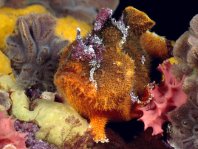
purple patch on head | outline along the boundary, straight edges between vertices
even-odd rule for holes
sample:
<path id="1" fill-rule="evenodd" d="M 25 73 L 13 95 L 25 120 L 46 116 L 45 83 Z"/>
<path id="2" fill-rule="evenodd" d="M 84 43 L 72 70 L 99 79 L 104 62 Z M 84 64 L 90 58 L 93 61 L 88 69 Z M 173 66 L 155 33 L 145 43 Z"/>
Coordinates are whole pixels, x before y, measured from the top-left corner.
<path id="1" fill-rule="evenodd" d="M 90 46 L 91 44 L 95 52 L 95 59 L 97 62 L 101 62 L 102 60 L 102 53 L 105 49 L 105 48 L 102 42 L 102 38 L 101 40 L 97 35 L 90 35 L 87 40 L 87 42 Z"/>
<path id="2" fill-rule="evenodd" d="M 112 10 L 108 8 L 102 8 L 98 14 L 96 18 L 96 20 L 94 24 L 94 31 L 98 31 L 101 30 L 101 29 L 104 25 L 107 20 L 112 16 Z"/>
<path id="3" fill-rule="evenodd" d="M 80 34 L 80 29 L 77 29 L 76 45 L 73 48 L 72 46 L 71 58 L 75 60 L 88 61 L 96 60 L 99 64 L 100 63 L 102 59 L 102 50 L 103 52 L 105 48 L 103 44 L 101 39 L 96 35 L 94 34 L 95 35 L 90 34 L 85 40 L 83 40 Z"/>
<path id="4" fill-rule="evenodd" d="M 92 46 L 93 45 L 86 45 L 82 38 L 80 34 L 80 30 L 81 29 L 77 28 L 77 35 L 76 39 L 77 45 L 76 43 L 75 47 L 72 48 L 72 52 L 71 55 L 72 59 L 79 60 L 83 61 L 88 60 L 88 61 L 94 58 L 95 56 L 95 52 Z"/>

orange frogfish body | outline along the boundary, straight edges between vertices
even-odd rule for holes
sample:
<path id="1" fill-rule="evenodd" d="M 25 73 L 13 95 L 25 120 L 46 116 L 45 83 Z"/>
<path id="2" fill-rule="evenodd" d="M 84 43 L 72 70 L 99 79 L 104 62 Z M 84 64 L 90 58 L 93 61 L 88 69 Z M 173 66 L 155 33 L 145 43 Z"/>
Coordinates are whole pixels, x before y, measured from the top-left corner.
<path id="1" fill-rule="evenodd" d="M 58 70 L 57 71 L 54 78 L 54 82 L 58 90 L 69 104 L 73 106 L 82 116 L 87 117 L 90 121 L 90 126 L 92 129 L 92 133 L 96 142 L 100 141 L 104 142 L 108 141 L 105 134 L 105 126 L 108 121 L 116 120 L 130 120 L 133 118 L 139 118 L 141 114 L 136 107 L 140 105 L 141 101 L 149 97 L 146 91 L 146 86 L 149 82 L 149 70 L 150 56 L 155 55 L 155 56 L 164 57 L 169 49 L 165 48 L 163 52 L 157 52 L 152 49 L 159 46 L 161 48 L 155 49 L 160 51 L 162 47 L 167 47 L 165 42 L 158 42 L 158 40 L 162 41 L 162 38 L 156 39 L 155 37 L 156 42 L 152 42 L 152 46 L 151 52 L 146 51 L 145 47 L 150 47 L 145 44 L 151 43 L 146 37 L 141 38 L 143 34 L 147 34 L 147 30 L 151 28 L 155 23 L 144 13 L 132 7 L 130 7 L 125 9 L 123 15 L 119 21 L 117 21 L 111 18 L 112 13 L 110 9 L 102 9 L 98 15 L 95 22 L 93 31 L 84 39 L 81 38 L 80 33 L 80 29 L 77 29 L 77 34 L 76 41 L 63 51 L 61 57 Z M 153 35 L 148 35 L 149 39 Z M 137 20 L 139 16 L 141 20 Z M 161 45 L 153 45 L 158 43 Z"/>

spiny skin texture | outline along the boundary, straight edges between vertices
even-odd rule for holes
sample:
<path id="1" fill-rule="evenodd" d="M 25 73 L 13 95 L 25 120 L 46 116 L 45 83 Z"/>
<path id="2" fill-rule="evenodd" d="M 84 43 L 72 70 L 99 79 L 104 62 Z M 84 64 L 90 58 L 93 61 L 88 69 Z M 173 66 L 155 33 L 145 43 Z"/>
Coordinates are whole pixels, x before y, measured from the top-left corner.
<path id="1" fill-rule="evenodd" d="M 100 141 L 102 142 L 106 141 L 105 128 L 106 123 L 110 120 L 130 120 L 130 119 L 139 117 L 142 115 L 136 109 L 137 103 L 132 101 L 130 95 L 131 91 L 137 92 L 141 99 L 148 98 L 148 95 L 145 97 L 145 87 L 149 82 L 149 59 L 147 52 L 141 48 L 139 41 L 141 34 L 152 27 L 154 23 L 147 15 L 132 7 L 130 7 L 125 9 L 123 16 L 119 21 L 112 20 L 109 9 L 102 9 L 96 18 L 94 29 L 88 38 L 96 35 L 102 39 L 105 49 L 102 52 L 102 56 L 100 60 L 94 59 L 97 49 L 91 44 L 87 44 L 87 39 L 81 40 L 78 32 L 77 36 L 77 40 L 66 49 L 64 51 L 61 57 L 58 70 L 55 75 L 54 82 L 58 90 L 71 105 L 82 115 L 90 119 L 90 125 L 92 129 L 92 133 L 96 142 Z M 93 77 L 97 86 L 90 80 L 92 65 L 89 63 L 92 62 L 92 58 L 100 66 L 94 71 Z M 76 58 L 71 55 L 78 55 L 78 52 L 84 53 Z M 141 17 L 140 21 L 137 17 Z M 124 44 L 123 41 L 127 41 Z"/>
<path id="2" fill-rule="evenodd" d="M 153 57 L 162 57 L 164 59 L 168 58 L 169 55 L 170 57 L 173 47 L 173 42 L 170 42 L 172 41 L 166 39 L 166 38 L 159 36 L 155 33 L 147 31 L 143 34 L 142 35 L 140 38 L 140 43 L 143 49 L 147 49 L 146 50 L 149 54 L 150 55 Z"/>
<path id="3" fill-rule="evenodd" d="M 187 95 L 188 99 L 186 103 L 178 109 L 169 114 L 169 118 L 171 122 L 172 125 L 171 130 L 171 136 L 170 140 L 171 144 L 178 148 L 185 149 L 191 148 L 192 149 L 197 149 L 198 147 L 198 125 L 197 127 L 198 119 L 198 110 L 197 112 L 198 106 L 198 85 L 197 81 L 198 75 L 198 61 L 197 57 L 198 47 L 198 15 L 195 15 L 190 22 L 190 26 L 189 31 L 186 31 L 176 42 L 174 48 L 173 53 L 178 63 L 173 69 L 173 73 L 177 76 L 176 77 L 180 78 L 184 75 L 186 76 L 183 85 L 183 89 Z"/>
<path id="4" fill-rule="evenodd" d="M 134 61 L 135 65 L 135 74 L 134 87 L 134 91 L 138 96 L 142 97 L 145 92 L 145 86 L 147 86 L 150 81 L 150 76 L 149 78 L 150 70 L 150 66 L 151 60 L 153 57 L 157 57 L 163 59 L 169 57 L 170 55 L 169 51 L 173 50 L 172 49 L 172 48 L 165 38 L 158 35 L 149 31 L 155 24 L 155 22 L 149 18 L 146 14 L 134 8 L 130 10 L 130 7 L 129 7 L 125 9 L 124 14 L 124 20 L 126 23 L 126 25 L 130 27 L 129 29 L 129 33 L 127 37 L 127 42 L 123 45 L 123 49 L 131 56 Z"/>
<path id="5" fill-rule="evenodd" d="M 132 69 L 130 69 L 134 67 L 133 61 L 125 54 L 121 52 L 117 52 L 109 48 L 103 54 L 103 60 L 101 64 L 101 70 L 99 69 L 95 72 L 94 77 L 97 81 L 98 89 L 96 90 L 93 84 L 89 80 L 89 72 L 90 68 L 89 64 L 85 62 L 81 62 L 70 60 L 66 60 L 65 53 L 61 60 L 61 64 L 55 77 L 55 84 L 57 85 L 58 89 L 73 107 L 80 113 L 84 116 L 90 118 L 91 122 L 91 126 L 93 129 L 96 141 L 101 140 L 105 138 L 104 127 L 108 119 L 119 119 L 130 120 L 132 116 L 131 111 L 131 104 L 132 104 L 129 93 L 130 93 L 134 73 Z"/>
<path id="6" fill-rule="evenodd" d="M 51 16 L 46 14 L 42 15 L 31 14 L 31 15 L 26 16 L 18 18 L 17 24 L 16 33 L 12 35 L 7 38 L 7 48 L 6 53 L 11 61 L 11 66 L 17 80 L 18 84 L 24 88 L 30 87 L 33 85 L 38 84 L 41 86 L 41 90 L 45 90 L 52 91 L 55 89 L 53 83 L 53 76 L 58 64 L 59 54 L 60 50 L 67 45 L 67 41 L 62 40 L 55 36 L 54 33 L 55 19 Z"/>

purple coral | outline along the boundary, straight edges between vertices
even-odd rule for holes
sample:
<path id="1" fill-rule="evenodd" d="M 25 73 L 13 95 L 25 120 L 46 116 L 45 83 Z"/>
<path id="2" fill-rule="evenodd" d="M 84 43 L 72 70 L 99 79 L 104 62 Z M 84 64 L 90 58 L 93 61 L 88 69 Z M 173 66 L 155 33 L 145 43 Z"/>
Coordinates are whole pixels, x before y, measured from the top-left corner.
<path id="1" fill-rule="evenodd" d="M 179 78 L 181 78 L 183 74 L 184 75 L 186 76 L 183 84 L 183 88 L 186 93 L 188 97 L 187 103 L 182 106 L 178 109 L 170 113 L 169 118 L 171 122 L 171 135 L 170 142 L 176 147 L 178 147 L 182 149 L 191 148 L 189 149 L 194 149 L 198 148 L 198 110 L 197 112 L 198 106 L 198 93 L 197 95 L 198 89 L 198 75 L 197 71 L 198 65 L 198 58 L 197 54 L 198 50 L 198 15 L 197 15 L 191 20 L 190 25 L 190 30 L 184 33 L 176 42 L 174 48 L 173 53 L 178 63 L 173 69 L 173 73 Z"/>
<path id="2" fill-rule="evenodd" d="M 20 132 L 26 133 L 27 134 L 26 138 L 27 138 L 26 142 L 26 146 L 30 149 L 58 149 L 57 147 L 42 140 L 38 140 L 35 138 L 35 134 L 39 129 L 39 128 L 36 124 L 28 122 L 22 122 L 18 120 L 16 120 L 14 125 L 16 130 Z"/>
<path id="3" fill-rule="evenodd" d="M 112 15 L 112 10 L 108 8 L 102 8 L 98 14 L 95 21 L 94 26 L 94 31 L 100 31 L 108 19 L 110 19 Z"/>
<path id="4" fill-rule="evenodd" d="M 22 87 L 26 88 L 30 87 L 35 84 L 40 85 L 40 89 L 43 90 L 54 91 L 55 88 L 53 82 L 53 76 L 56 70 L 58 62 L 60 50 L 66 46 L 67 42 L 60 39 L 54 35 L 55 19 L 51 16 L 47 14 L 30 14 L 32 15 L 20 17 L 17 22 L 17 26 L 16 28 L 17 32 L 13 35 L 7 38 L 7 54 L 11 61 L 11 66 L 17 79 L 17 81 Z"/>
<path id="5" fill-rule="evenodd" d="M 72 49 L 71 58 L 76 60 L 87 61 L 97 60 L 95 61 L 100 62 L 102 59 L 102 53 L 105 49 L 104 45 L 103 44 L 101 39 L 96 35 L 95 34 L 93 35 L 90 34 L 85 40 L 83 40 L 80 34 L 80 30 L 78 27 L 77 31 L 76 44 Z"/>
<path id="6" fill-rule="evenodd" d="M 83 40 L 80 34 L 80 30 L 81 29 L 77 28 L 77 35 L 76 39 L 77 45 L 76 43 L 75 47 L 72 48 L 72 52 L 71 55 L 72 59 L 80 60 L 82 61 L 89 60 L 93 59 L 96 55 L 95 54 L 95 50 L 93 49 L 93 45 L 86 45 Z"/>

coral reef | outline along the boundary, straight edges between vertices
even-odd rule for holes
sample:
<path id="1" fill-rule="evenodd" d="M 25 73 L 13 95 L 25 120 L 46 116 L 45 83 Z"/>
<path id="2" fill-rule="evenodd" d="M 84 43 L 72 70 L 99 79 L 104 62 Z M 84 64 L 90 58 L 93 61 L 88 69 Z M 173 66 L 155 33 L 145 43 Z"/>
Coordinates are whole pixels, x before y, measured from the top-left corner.
<path id="1" fill-rule="evenodd" d="M 168 120 L 167 113 L 177 108 L 186 103 L 187 99 L 187 95 L 183 92 L 182 88 L 183 80 L 185 79 L 177 80 L 171 72 L 172 65 L 169 61 L 165 61 L 162 65 L 159 65 L 158 69 L 163 73 L 164 77 L 164 78 L 163 82 L 159 85 L 152 85 L 150 90 L 148 91 L 153 95 L 152 99 L 145 107 L 141 108 L 143 112 L 143 116 L 139 119 L 144 122 L 145 128 L 146 130 L 149 126 L 153 128 L 153 135 L 159 134 L 163 132 L 162 127 L 163 123 Z"/>
<path id="2" fill-rule="evenodd" d="M 132 7 L 127 7 L 123 12 L 122 16 L 117 20 L 112 17 L 113 10 L 117 7 L 119 0 L 10 0 L 0 0 L 0 72 L 0 148 L 7 149 L 56 149 L 61 148 L 70 149 L 75 148 L 84 149 L 88 148 L 99 149 L 133 149 L 146 148 L 171 149 L 162 133 L 162 126 L 165 122 L 170 121 L 170 143 L 176 147 L 183 149 L 190 148 L 198 148 L 198 128 L 197 124 L 198 108 L 197 96 L 198 86 L 197 82 L 198 64 L 197 54 L 198 46 L 198 15 L 191 20 L 189 31 L 185 32 L 176 42 L 173 53 L 176 58 L 165 62 L 157 68 L 164 74 L 161 84 L 150 83 L 153 59 L 164 60 L 172 56 L 173 42 L 150 31 L 155 24 L 145 13 Z M 108 127 L 115 129 L 112 125 L 105 125 L 110 121 L 129 121 L 132 119 L 143 127 L 143 121 L 145 130 L 141 135 L 139 129 L 134 133 L 128 137 L 123 137 L 121 131 L 115 132 Z M 121 122 L 122 127 L 128 122 Z M 50 11 L 55 16 L 49 15 Z M 101 8 L 105 6 L 110 8 Z"/>
<path id="3" fill-rule="evenodd" d="M 35 102 L 31 102 L 25 94 L 25 91 L 16 86 L 15 83 L 10 76 L 8 76 L 2 75 L 4 76 L 0 76 L 0 89 L 1 89 L 7 92 L 11 93 L 10 96 L 12 103 L 11 114 L 21 121 L 29 122 L 32 121 L 39 125 L 40 130 L 36 133 L 36 138 L 39 139 L 43 139 L 47 141 L 60 147 L 64 145 L 64 142 L 73 138 L 77 135 L 82 136 L 86 130 L 87 130 L 88 126 L 87 122 L 71 107 L 68 105 L 51 101 L 50 101 L 43 99 L 38 99 L 33 101 Z"/>
<path id="4" fill-rule="evenodd" d="M 0 131 L 1 129 L 0 134 L 0 148 L 4 148 L 4 146 L 8 145 L 12 146 L 11 145 L 18 149 L 26 149 L 25 140 L 26 142 L 25 135 L 24 133 L 20 133 L 15 130 L 14 125 L 14 121 L 3 112 L 0 112 Z"/>
<path id="5" fill-rule="evenodd" d="M 55 89 L 53 83 L 53 76 L 56 70 L 58 64 L 59 54 L 60 50 L 67 45 L 68 42 L 61 39 L 54 35 L 55 20 L 52 16 L 45 14 L 41 15 L 33 15 L 20 17 L 17 22 L 17 29 L 15 34 L 8 37 L 7 40 L 7 48 L 6 53 L 11 61 L 11 66 L 18 83 L 19 83 L 21 87 L 25 88 L 33 86 L 39 84 L 40 89 L 43 90 L 54 91 Z"/>
<path id="6" fill-rule="evenodd" d="M 144 13 L 132 7 L 129 7 L 124 10 L 123 16 L 117 21 L 112 18 L 112 11 L 109 9 L 102 9 L 99 13 L 94 24 L 93 30 L 84 40 L 80 35 L 80 29 L 77 29 L 77 34 L 76 41 L 63 51 L 59 65 L 58 71 L 56 73 L 54 82 L 56 85 L 59 92 L 64 96 L 65 100 L 75 108 L 82 115 L 90 119 L 90 126 L 92 129 L 92 134 L 96 142 L 100 141 L 104 142 L 108 141 L 105 134 L 105 125 L 110 120 L 129 120 L 133 118 L 138 118 L 141 116 L 141 112 L 137 111 L 136 108 L 140 101 L 148 100 L 149 96 L 145 87 L 149 82 L 149 66 L 150 62 L 148 53 L 152 55 L 153 51 L 147 52 L 145 48 L 146 42 L 144 48 L 140 42 L 140 37 L 155 24 L 145 13 Z M 154 55 L 158 53 L 157 57 L 164 57 L 164 53 L 168 54 L 171 46 L 166 44 L 166 48 L 158 48 L 159 52 L 155 51 Z M 165 40 L 162 42 L 157 42 L 154 44 L 161 44 L 165 45 Z M 162 38 L 159 37 L 155 40 L 157 41 Z M 161 47 L 160 45 L 158 46 L 151 46 L 154 47 Z M 146 40 L 148 38 L 144 38 L 142 41 Z M 165 50 L 165 52 L 161 52 L 161 50 Z M 150 39 L 153 36 L 149 36 Z M 138 97 L 135 100 L 134 97 Z"/>
<path id="7" fill-rule="evenodd" d="M 187 103 L 170 113 L 169 118 L 171 122 L 171 131 L 170 136 L 171 136 L 170 140 L 171 144 L 178 148 L 185 149 L 189 148 L 194 149 L 198 148 L 198 136 L 197 138 L 198 126 L 197 127 L 198 118 L 197 120 L 198 114 L 197 110 L 198 106 L 197 102 L 198 97 L 197 94 L 198 90 L 197 77 L 198 75 L 197 70 L 198 66 L 197 59 L 198 43 L 197 45 L 198 39 L 198 15 L 195 15 L 190 22 L 190 26 L 189 31 L 186 31 L 176 42 L 174 48 L 173 53 L 175 57 L 178 62 L 178 64 L 174 66 L 173 71 L 176 77 L 180 78 L 184 75 L 185 77 L 183 85 L 183 89 L 187 95 L 188 97 Z"/>
<path id="8" fill-rule="evenodd" d="M 9 36 L 14 30 L 16 22 L 18 18 L 18 17 L 33 13 L 36 14 L 43 14 L 48 12 L 45 8 L 39 5 L 33 5 L 22 9 L 17 9 L 6 7 L 4 7 L 0 8 L 0 16 L 1 20 L 0 27 L 1 32 L 0 33 L 0 49 L 1 51 L 5 51 L 6 47 L 6 40 L 7 36 Z"/>

